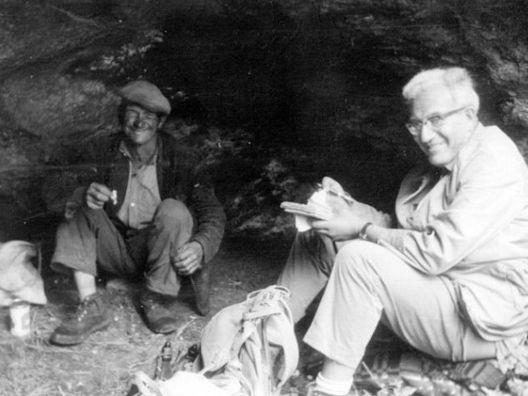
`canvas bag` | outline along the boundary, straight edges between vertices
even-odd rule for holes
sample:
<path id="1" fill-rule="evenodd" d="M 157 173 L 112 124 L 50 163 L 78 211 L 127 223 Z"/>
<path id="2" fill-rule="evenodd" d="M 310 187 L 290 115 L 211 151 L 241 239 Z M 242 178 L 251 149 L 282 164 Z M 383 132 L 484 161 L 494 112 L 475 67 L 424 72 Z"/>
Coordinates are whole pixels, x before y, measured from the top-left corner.
<path id="1" fill-rule="evenodd" d="M 225 308 L 216 314 L 204 328 L 201 339 L 201 354 L 202 372 L 209 375 L 211 380 L 226 389 L 230 389 L 230 394 L 253 396 L 274 396 L 279 394 L 282 387 L 297 368 L 299 353 L 292 316 L 287 302 L 290 294 L 286 288 L 275 285 L 249 293 L 245 301 Z M 233 383 L 238 383 L 239 392 L 236 393 Z"/>

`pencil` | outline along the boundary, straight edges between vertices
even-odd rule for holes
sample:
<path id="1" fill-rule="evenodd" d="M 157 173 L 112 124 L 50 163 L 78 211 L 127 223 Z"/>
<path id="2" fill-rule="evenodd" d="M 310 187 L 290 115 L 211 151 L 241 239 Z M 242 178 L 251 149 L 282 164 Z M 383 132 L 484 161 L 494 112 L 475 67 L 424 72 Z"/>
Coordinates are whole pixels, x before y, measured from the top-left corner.
<path id="1" fill-rule="evenodd" d="M 330 193 L 343 199 L 347 202 L 351 204 L 355 202 L 355 200 L 347 193 L 343 193 L 331 188 L 323 188 L 322 184 L 318 183 L 317 186 L 319 189 L 323 189 Z"/>
<path id="2" fill-rule="evenodd" d="M 351 204 L 355 202 L 355 200 L 347 193 L 342 193 L 331 189 L 327 189 L 330 193 L 337 196 L 341 198 L 347 202 Z"/>

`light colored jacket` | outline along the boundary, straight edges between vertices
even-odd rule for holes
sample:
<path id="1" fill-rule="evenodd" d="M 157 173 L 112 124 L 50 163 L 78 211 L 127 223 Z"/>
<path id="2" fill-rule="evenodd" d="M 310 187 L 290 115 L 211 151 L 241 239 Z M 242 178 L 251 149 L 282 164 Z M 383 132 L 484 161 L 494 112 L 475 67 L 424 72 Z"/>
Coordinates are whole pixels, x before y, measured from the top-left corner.
<path id="1" fill-rule="evenodd" d="M 410 231 L 402 233 L 398 243 L 384 244 L 416 269 L 454 284 L 461 314 L 469 319 L 478 333 L 487 340 L 496 340 L 518 335 L 528 330 L 528 169 L 524 160 L 514 143 L 499 128 L 479 125 L 471 139 L 461 150 L 451 171 L 413 170 L 404 178 L 396 203 L 396 215 L 400 228 Z"/>

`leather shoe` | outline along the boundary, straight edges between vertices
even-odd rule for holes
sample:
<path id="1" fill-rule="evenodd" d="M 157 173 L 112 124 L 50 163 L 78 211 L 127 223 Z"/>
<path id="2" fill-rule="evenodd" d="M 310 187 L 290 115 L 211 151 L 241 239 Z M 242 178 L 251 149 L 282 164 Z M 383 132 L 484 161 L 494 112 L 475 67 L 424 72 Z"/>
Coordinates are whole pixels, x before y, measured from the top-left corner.
<path id="1" fill-rule="evenodd" d="M 210 309 L 210 292 L 211 288 L 210 275 L 210 271 L 208 267 L 205 266 L 191 275 L 191 281 L 195 296 L 195 301 L 197 310 L 200 315 L 205 316 L 209 315 Z"/>
<path id="2" fill-rule="evenodd" d="M 174 312 L 170 309 L 172 304 L 171 298 L 149 290 L 144 290 L 139 297 L 139 303 L 142 311 L 148 328 L 155 333 L 167 334 L 175 331 L 178 327 Z"/>
<path id="3" fill-rule="evenodd" d="M 61 346 L 68 346 L 80 344 L 91 334 L 97 331 L 107 328 L 110 324 L 111 320 L 108 314 L 102 297 L 98 292 L 83 299 L 78 306 L 74 316 L 62 322 L 54 331 L 50 337 L 50 343 Z"/>

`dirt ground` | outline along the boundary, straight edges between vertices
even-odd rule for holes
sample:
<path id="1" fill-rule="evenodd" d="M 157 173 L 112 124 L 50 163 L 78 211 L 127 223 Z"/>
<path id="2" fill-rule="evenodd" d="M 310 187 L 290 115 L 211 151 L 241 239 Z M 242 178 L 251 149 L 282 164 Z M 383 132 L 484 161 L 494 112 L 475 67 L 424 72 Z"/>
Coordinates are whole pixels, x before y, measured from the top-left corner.
<path id="1" fill-rule="evenodd" d="M 153 377 L 157 357 L 165 341 L 170 340 L 174 348 L 186 348 L 199 340 L 201 330 L 208 318 L 223 307 L 242 300 L 248 292 L 264 287 L 274 282 L 288 254 L 288 241 L 271 242 L 239 241 L 225 241 L 213 263 L 212 313 L 207 317 L 201 317 L 194 312 L 192 290 L 189 285 L 184 284 L 175 312 L 181 323 L 179 330 L 169 335 L 154 334 L 146 328 L 136 308 L 138 286 L 113 280 L 100 287 L 106 292 L 114 322 L 109 329 L 92 335 L 85 343 L 72 347 L 59 347 L 48 344 L 48 338 L 61 319 L 75 310 L 76 294 L 71 279 L 50 273 L 45 276 L 46 292 L 50 302 L 45 306 L 31 308 L 32 336 L 29 340 L 20 340 L 9 334 L 7 309 L 0 310 L 0 396 L 45 396 L 126 395 L 130 388 L 130 379 L 138 369 Z"/>
<path id="2" fill-rule="evenodd" d="M 134 396 L 131 380 L 136 372 L 142 371 L 153 378 L 157 360 L 164 342 L 170 340 L 175 350 L 187 350 L 199 341 L 201 330 L 211 316 L 224 307 L 243 300 L 248 292 L 273 284 L 285 262 L 291 241 L 284 239 L 279 241 L 226 240 L 212 263 L 212 310 L 207 318 L 195 314 L 192 289 L 189 284 L 184 283 L 174 311 L 181 324 L 177 331 L 169 335 L 154 334 L 147 329 L 138 312 L 137 305 L 138 285 L 116 280 L 103 281 L 99 286 L 105 293 L 114 322 L 108 329 L 91 335 L 83 344 L 71 347 L 59 347 L 48 344 L 49 336 L 62 319 L 74 311 L 78 299 L 71 278 L 51 272 L 44 259 L 44 280 L 49 303 L 45 306 L 33 306 L 31 313 L 32 336 L 24 341 L 9 334 L 8 309 L 0 309 L 0 396 Z M 367 349 L 364 361 L 355 376 L 355 383 L 361 390 L 360 395 L 397 396 L 421 395 L 428 396 L 526 396 L 528 392 L 528 370 L 524 377 L 512 374 L 505 377 L 492 366 L 485 367 L 484 382 L 497 377 L 495 389 L 476 387 L 461 375 L 467 367 L 430 359 L 405 345 L 389 332 L 380 327 Z M 321 367 L 321 356 L 300 342 L 300 369 L 283 390 L 285 396 L 303 396 L 306 382 L 312 379 Z M 310 320 L 302 320 L 296 328 L 298 336 L 302 334 Z M 455 383 L 453 374 L 459 376 Z"/>

